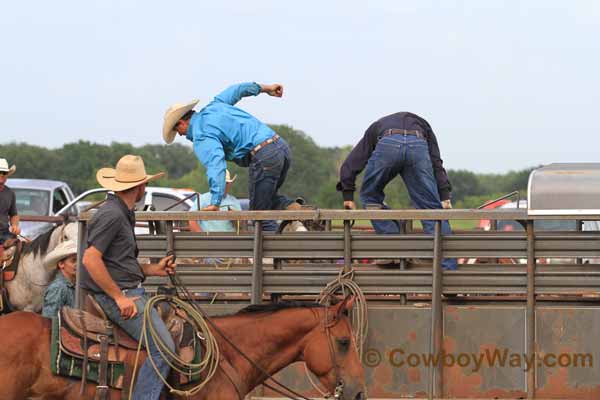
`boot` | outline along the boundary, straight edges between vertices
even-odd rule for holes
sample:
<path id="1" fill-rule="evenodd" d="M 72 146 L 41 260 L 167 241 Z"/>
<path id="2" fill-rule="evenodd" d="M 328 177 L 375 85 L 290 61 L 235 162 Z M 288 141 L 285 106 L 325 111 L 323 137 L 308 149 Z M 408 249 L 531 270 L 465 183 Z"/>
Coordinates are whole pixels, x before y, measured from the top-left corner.
<path id="1" fill-rule="evenodd" d="M 297 211 L 302 210 L 302 204 L 296 201 L 295 201 L 291 203 L 286 207 L 286 210 L 292 210 Z"/>

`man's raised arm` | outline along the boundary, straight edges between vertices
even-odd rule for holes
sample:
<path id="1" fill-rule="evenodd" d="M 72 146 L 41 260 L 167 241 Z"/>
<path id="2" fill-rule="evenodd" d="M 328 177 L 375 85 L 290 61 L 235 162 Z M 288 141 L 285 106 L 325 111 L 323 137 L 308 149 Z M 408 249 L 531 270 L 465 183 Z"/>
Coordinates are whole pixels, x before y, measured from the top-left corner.
<path id="1" fill-rule="evenodd" d="M 275 97 L 282 97 L 283 93 L 283 86 L 280 84 L 260 84 L 253 82 L 247 82 L 249 83 L 244 83 L 233 85 L 229 87 L 215 97 L 215 101 L 226 103 L 232 105 L 234 105 L 241 100 L 241 98 L 249 96 L 255 96 L 261 93 L 266 93 Z"/>

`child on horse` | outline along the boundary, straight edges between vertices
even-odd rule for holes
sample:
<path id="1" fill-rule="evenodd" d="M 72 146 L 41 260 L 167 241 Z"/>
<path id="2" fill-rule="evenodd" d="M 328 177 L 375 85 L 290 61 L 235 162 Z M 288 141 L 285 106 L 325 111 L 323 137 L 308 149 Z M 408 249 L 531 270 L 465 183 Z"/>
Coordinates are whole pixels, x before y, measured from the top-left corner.
<path id="1" fill-rule="evenodd" d="M 47 318 L 56 317 L 62 306 L 74 307 L 75 303 L 75 282 L 77 262 L 77 247 L 75 241 L 69 240 L 59 244 L 56 248 L 45 257 L 44 262 L 44 266 L 49 270 L 58 269 L 57 275 L 47 288 L 44 294 L 44 299 L 42 315 Z"/>

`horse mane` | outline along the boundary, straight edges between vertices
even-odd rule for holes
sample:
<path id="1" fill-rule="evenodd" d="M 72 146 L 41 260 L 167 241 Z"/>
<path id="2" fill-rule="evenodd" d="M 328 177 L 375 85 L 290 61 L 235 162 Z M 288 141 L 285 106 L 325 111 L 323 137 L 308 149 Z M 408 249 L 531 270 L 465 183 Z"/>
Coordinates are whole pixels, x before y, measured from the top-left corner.
<path id="1" fill-rule="evenodd" d="M 288 301 L 281 301 L 283 302 L 272 303 L 256 304 L 250 305 L 242 309 L 233 315 L 247 314 L 260 313 L 270 313 L 278 311 L 283 310 L 294 308 L 316 308 L 325 307 L 324 305 L 314 302 Z"/>
<path id="2" fill-rule="evenodd" d="M 53 227 L 47 231 L 37 237 L 31 242 L 24 245 L 23 250 L 23 256 L 30 253 L 34 253 L 35 255 L 46 252 L 48 248 L 50 242 L 51 236 L 53 232 L 56 227 Z"/>

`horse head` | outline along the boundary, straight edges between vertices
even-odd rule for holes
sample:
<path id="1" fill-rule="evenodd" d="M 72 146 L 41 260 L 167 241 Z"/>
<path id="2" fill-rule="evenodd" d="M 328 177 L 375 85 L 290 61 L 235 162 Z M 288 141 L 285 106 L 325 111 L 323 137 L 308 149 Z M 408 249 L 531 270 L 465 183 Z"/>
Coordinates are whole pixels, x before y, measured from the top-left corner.
<path id="1" fill-rule="evenodd" d="M 307 336 L 307 342 L 303 350 L 303 358 L 309 370 L 318 377 L 319 381 L 333 394 L 335 399 L 352 400 L 366 400 L 366 391 L 364 371 L 359 357 L 348 314 L 354 304 L 354 297 L 348 296 L 347 298 L 335 305 L 314 310 L 318 313 L 321 323 Z"/>
<path id="2" fill-rule="evenodd" d="M 71 240 L 77 243 L 78 237 L 78 223 L 68 220 L 66 220 L 62 225 L 57 228 L 60 230 L 60 235 L 58 239 L 60 243 L 69 240 Z"/>

